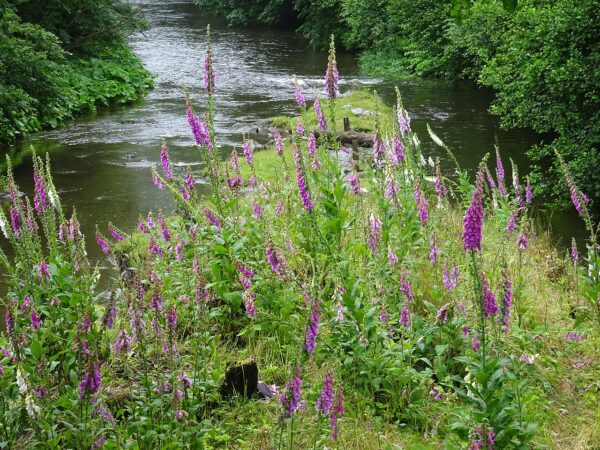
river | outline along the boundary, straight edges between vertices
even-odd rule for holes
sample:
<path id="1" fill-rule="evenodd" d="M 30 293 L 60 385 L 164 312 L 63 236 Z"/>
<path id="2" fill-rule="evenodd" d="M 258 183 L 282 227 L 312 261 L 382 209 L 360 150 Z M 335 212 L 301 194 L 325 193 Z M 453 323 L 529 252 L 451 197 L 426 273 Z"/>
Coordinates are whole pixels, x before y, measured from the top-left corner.
<path id="1" fill-rule="evenodd" d="M 96 224 L 104 231 L 109 220 L 126 230 L 134 226 L 139 213 L 160 209 L 168 213 L 172 206 L 167 193 L 158 190 L 151 184 L 150 169 L 159 159 L 161 140 L 166 140 L 173 160 L 180 166 L 188 166 L 199 173 L 198 157 L 186 120 L 184 106 L 184 88 L 189 88 L 195 108 L 200 111 L 206 104 L 202 89 L 202 67 L 206 24 L 212 23 L 216 78 L 216 126 L 218 143 L 223 154 L 228 154 L 232 146 L 239 146 L 243 135 L 270 117 L 294 112 L 292 79 L 295 75 L 306 84 L 305 92 L 308 96 L 323 90 L 323 77 L 327 59 L 326 53 L 311 50 L 305 41 L 291 31 L 228 28 L 224 22 L 203 11 L 191 1 L 146 1 L 134 1 L 144 12 L 150 23 L 149 30 L 131 37 L 131 46 L 155 77 L 155 88 L 145 99 L 127 107 L 111 108 L 70 121 L 62 128 L 37 134 L 17 145 L 33 145 L 39 154 L 50 151 L 56 186 L 67 210 L 74 206 L 87 236 L 89 256 L 107 267 L 93 238 Z M 419 133 L 426 153 L 434 149 L 424 127 L 428 123 L 455 152 L 463 167 L 475 168 L 484 153 L 492 151 L 496 134 L 504 156 L 513 158 L 523 168 L 527 167 L 524 152 L 540 138 L 529 131 L 500 132 L 497 119 L 487 113 L 492 94 L 471 84 L 410 80 L 396 83 L 402 92 L 404 104 L 411 114 L 413 127 Z M 356 59 L 350 54 L 338 54 L 342 91 L 362 87 L 370 87 L 377 90 L 387 103 L 394 104 L 393 84 L 359 75 Z M 22 190 L 29 193 L 32 188 L 30 163 L 16 169 L 16 179 Z"/>

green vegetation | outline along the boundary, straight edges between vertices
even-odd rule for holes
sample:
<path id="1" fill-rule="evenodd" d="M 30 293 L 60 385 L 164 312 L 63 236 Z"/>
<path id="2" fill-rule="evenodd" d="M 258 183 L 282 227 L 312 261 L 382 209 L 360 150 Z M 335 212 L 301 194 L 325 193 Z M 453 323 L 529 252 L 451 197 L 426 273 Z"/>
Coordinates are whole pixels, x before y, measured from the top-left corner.
<path id="1" fill-rule="evenodd" d="M 378 146 L 355 162 L 343 162 L 339 145 L 324 134 L 317 140 L 308 132 L 307 109 L 301 100 L 297 119 L 304 124 L 284 139 L 274 132 L 274 148 L 255 154 L 247 141 L 224 163 L 215 150 L 212 60 L 208 52 L 206 86 L 208 111 L 194 113 L 188 103 L 187 117 L 213 190 L 201 198 L 190 173 L 178 172 L 163 144 L 159 165 L 150 172 L 156 187 L 172 192 L 176 212 L 169 217 L 158 211 L 138 219 L 138 230 L 127 233 L 107 223 L 108 238 L 97 230 L 96 241 L 121 271 L 107 299 L 95 292 L 100 272 L 89 262 L 76 214 L 67 216 L 52 179 L 49 162 L 33 155 L 33 198 L 20 197 L 10 169 L 0 183 L 10 198 L 0 209 L 0 231 L 15 252 L 13 261 L 0 251 L 0 261 L 7 273 L 8 293 L 3 299 L 5 329 L 0 333 L 0 446 L 8 448 L 201 449 L 458 449 L 597 448 L 600 444 L 598 373 L 600 369 L 600 261 L 595 227 L 566 166 L 558 159 L 574 202 L 590 232 L 587 248 L 553 249 L 551 236 L 535 228 L 530 183 L 518 177 L 508 184 L 501 155 L 483 159 L 473 181 L 460 166 L 443 176 L 439 165 L 422 164 L 421 148 L 400 101 Z M 339 113 L 333 50 L 328 68 L 328 98 L 320 99 L 331 125 Z M 258 379 L 264 381 L 263 393 L 256 392 Z"/>
<path id="2" fill-rule="evenodd" d="M 85 111 L 93 111 L 99 106 L 128 103 L 138 98 L 151 88 L 153 80 L 127 45 L 126 38 L 131 32 L 144 26 L 144 22 L 135 9 L 116 0 L 89 1 L 85 0 L 59 0 L 42 1 L 2 0 L 0 7 L 0 143 L 46 128 L 54 128 L 66 119 Z"/>
<path id="3" fill-rule="evenodd" d="M 558 182 L 560 171 L 553 157 L 553 148 L 559 148 L 578 183 L 591 200 L 593 209 L 598 212 L 600 200 L 600 158 L 600 9 L 597 0 L 530 0 L 512 1 L 489 0 L 455 1 L 420 0 L 332 0 L 324 2 L 266 0 L 254 3 L 251 10 L 241 4 L 237 7 L 247 13 L 239 24 L 262 20 L 262 11 L 269 11 L 267 23 L 277 23 L 278 12 L 293 7 L 296 12 L 300 32 L 319 48 L 326 45 L 329 33 L 334 33 L 346 48 L 359 53 L 363 69 L 369 74 L 391 78 L 416 76 L 472 80 L 482 85 L 491 87 L 497 92 L 491 111 L 500 117 L 502 126 L 508 128 L 528 127 L 544 135 L 544 143 L 529 150 L 537 193 L 547 200 L 567 197 L 564 184 Z M 228 6 L 228 2 L 217 0 L 207 2 L 201 0 L 199 4 L 211 6 L 222 13 Z"/>
<path id="4" fill-rule="evenodd" d="M 376 94 L 371 91 L 364 89 L 350 91 L 337 99 L 337 108 L 341 113 L 336 116 L 336 130 L 343 130 L 343 117 L 349 117 L 351 128 L 358 131 L 366 131 L 373 132 L 376 128 L 376 122 L 379 121 L 379 128 L 383 131 L 388 131 L 392 129 L 392 111 L 390 107 L 384 104 Z M 298 119 L 285 116 L 278 116 L 271 119 L 272 125 L 283 130 L 291 130 L 295 128 Z M 317 121 L 314 108 L 310 107 L 303 118 L 304 124 L 307 128 L 312 130 L 317 129 Z M 327 103 L 320 106 L 325 114 L 327 112 Z"/>

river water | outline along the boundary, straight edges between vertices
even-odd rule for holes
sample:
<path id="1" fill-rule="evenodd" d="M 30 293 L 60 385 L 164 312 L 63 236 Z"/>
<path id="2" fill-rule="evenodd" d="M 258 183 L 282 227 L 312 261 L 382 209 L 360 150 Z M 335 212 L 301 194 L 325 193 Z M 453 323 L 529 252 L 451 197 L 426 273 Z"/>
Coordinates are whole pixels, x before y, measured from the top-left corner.
<path id="1" fill-rule="evenodd" d="M 191 1 L 134 0 L 150 21 L 150 29 L 131 37 L 132 47 L 155 77 L 155 88 L 146 98 L 134 105 L 103 110 L 93 115 L 77 118 L 59 129 L 37 134 L 17 145 L 33 145 L 39 154 L 51 151 L 54 180 L 65 207 L 75 207 L 87 237 L 90 257 L 95 260 L 104 261 L 93 239 L 96 224 L 104 231 L 108 220 L 125 229 L 133 227 L 139 213 L 160 209 L 168 213 L 172 205 L 167 194 L 156 189 L 151 183 L 150 169 L 159 159 L 161 140 L 165 140 L 171 150 L 171 157 L 179 165 L 200 172 L 199 160 L 185 116 L 184 89 L 188 87 L 197 112 L 204 107 L 202 63 L 205 46 L 204 31 L 208 22 L 212 24 L 216 79 L 216 125 L 218 144 L 225 155 L 234 146 L 239 146 L 244 132 L 248 132 L 270 117 L 294 112 L 293 83 L 294 74 L 305 83 L 304 90 L 308 97 L 323 90 L 323 76 L 327 59 L 326 53 L 309 49 L 306 42 L 291 31 L 228 28 L 222 21 L 200 9 Z M 475 168 L 484 153 L 492 151 L 496 134 L 504 155 L 512 157 L 524 169 L 526 165 L 525 151 L 540 138 L 528 131 L 501 132 L 497 120 L 487 112 L 492 94 L 469 83 L 452 83 L 412 80 L 396 83 L 402 92 L 404 104 L 411 114 L 413 127 L 420 135 L 426 153 L 435 149 L 424 128 L 427 122 L 453 150 L 464 167 Z M 338 54 L 342 91 L 362 87 L 374 88 L 390 104 L 394 103 L 393 84 L 359 75 L 356 59 L 349 54 Z M 17 182 L 26 193 L 32 192 L 31 165 L 25 164 L 16 170 Z"/>

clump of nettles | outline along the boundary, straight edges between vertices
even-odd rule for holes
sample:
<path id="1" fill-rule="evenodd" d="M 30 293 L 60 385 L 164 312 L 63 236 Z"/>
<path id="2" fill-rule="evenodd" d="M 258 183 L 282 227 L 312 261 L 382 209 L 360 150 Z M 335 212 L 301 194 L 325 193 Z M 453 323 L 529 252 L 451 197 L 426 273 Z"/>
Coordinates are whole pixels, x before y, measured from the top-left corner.
<path id="1" fill-rule="evenodd" d="M 240 414 L 235 403 L 221 401 L 219 385 L 229 365 L 254 354 L 265 381 L 264 388 L 266 407 L 243 410 L 244 420 L 272 421 L 274 431 L 257 446 L 300 448 L 331 446 L 335 440 L 342 449 L 369 438 L 367 427 L 358 434 L 353 430 L 365 416 L 378 416 L 377 423 L 425 434 L 436 433 L 440 440 L 480 449 L 530 446 L 536 434 L 535 413 L 544 401 L 530 392 L 541 373 L 535 370 L 540 336 L 533 331 L 536 298 L 530 298 L 524 281 L 534 229 L 531 222 L 532 188 L 528 181 L 523 185 L 514 166 L 510 183 L 498 149 L 492 171 L 485 157 L 471 183 L 441 139 L 430 130 L 431 138 L 444 152 L 426 160 L 399 93 L 392 128 L 373 130 L 373 149 L 357 158 L 336 140 L 336 104 L 340 88 L 333 38 L 325 74 L 323 97 L 315 96 L 311 110 L 297 82 L 293 91 L 300 112 L 290 135 L 274 128 L 274 152 L 256 154 L 246 138 L 226 162 L 221 159 L 214 130 L 214 97 L 219 92 L 208 32 L 204 84 L 208 111 L 200 115 L 187 95 L 184 109 L 212 191 L 203 197 L 198 196 L 196 175 L 173 165 L 166 141 L 161 146 L 160 165 L 150 173 L 155 186 L 172 192 L 177 215 L 155 212 L 139 218 L 136 230 L 128 234 L 109 223 L 106 232 L 96 231 L 96 242 L 122 273 L 108 299 L 94 294 L 99 272 L 90 266 L 76 214 L 66 219 L 46 163 L 34 155 L 34 200 L 21 196 L 9 170 L 1 188 L 9 194 L 9 203 L 0 212 L 0 229 L 12 246 L 13 256 L 0 255 L 9 275 L 8 294 L 3 301 L 5 326 L 0 339 L 1 441 L 13 446 L 25 439 L 33 445 L 85 448 L 168 445 L 189 442 L 218 447 L 232 437 L 251 440 L 238 426 L 238 420 L 216 419 Z M 578 294 L 570 307 L 583 313 L 580 327 L 588 326 L 584 318 L 600 313 L 596 234 L 586 209 L 587 200 L 564 170 L 576 209 L 585 219 L 591 234 L 585 265 L 575 243 L 571 249 Z M 571 346 L 580 345 L 594 329 L 551 330 Z M 266 174 L 260 167 L 266 157 L 280 162 L 280 172 Z M 455 168 L 448 178 L 442 174 L 442 161 L 449 161 Z"/>

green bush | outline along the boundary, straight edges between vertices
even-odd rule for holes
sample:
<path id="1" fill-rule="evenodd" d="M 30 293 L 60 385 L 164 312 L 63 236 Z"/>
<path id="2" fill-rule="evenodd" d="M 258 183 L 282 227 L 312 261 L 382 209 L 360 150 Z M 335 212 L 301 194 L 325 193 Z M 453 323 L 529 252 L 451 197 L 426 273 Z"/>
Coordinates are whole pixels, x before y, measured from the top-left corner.
<path id="1" fill-rule="evenodd" d="M 48 14 L 38 13 L 44 10 L 38 1 L 1 4 L 2 12 L 0 19 L 0 143 L 46 128 L 54 128 L 66 119 L 84 111 L 94 111 L 97 105 L 121 104 L 132 101 L 149 90 L 152 84 L 150 76 L 126 44 L 125 36 L 136 26 L 144 25 L 129 6 L 125 7 L 116 2 L 95 2 L 83 11 L 86 2 L 52 4 Z M 111 30 L 118 25 L 120 31 Z"/>
<path id="2" fill-rule="evenodd" d="M 529 127 L 540 133 L 553 133 L 557 137 L 550 144 L 534 147 L 529 153 L 536 165 L 536 180 L 541 191 L 547 194 L 567 193 L 565 188 L 557 184 L 554 177 L 550 178 L 544 176 L 543 169 L 550 164 L 553 154 L 552 146 L 558 148 L 567 160 L 576 180 L 587 194 L 598 202 L 600 198 L 600 172 L 591 169 L 600 165 L 600 108 L 600 11 L 595 0 L 580 0 L 574 1 L 561 0 L 550 2 L 526 2 L 513 17 L 503 43 L 493 57 L 489 59 L 481 74 L 481 82 L 496 89 L 497 95 L 491 111 L 500 116 L 504 127 Z"/>

